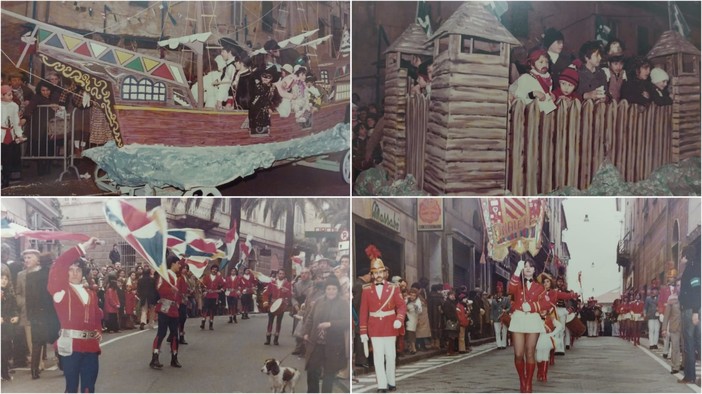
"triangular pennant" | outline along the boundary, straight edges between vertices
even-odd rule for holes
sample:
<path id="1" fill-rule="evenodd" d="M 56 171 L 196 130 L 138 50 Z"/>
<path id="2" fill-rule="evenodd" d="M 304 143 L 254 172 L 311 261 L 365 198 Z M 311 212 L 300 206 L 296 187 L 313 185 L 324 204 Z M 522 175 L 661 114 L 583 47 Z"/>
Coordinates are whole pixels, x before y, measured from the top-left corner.
<path id="1" fill-rule="evenodd" d="M 107 62 L 113 64 L 117 64 L 116 58 L 115 57 L 113 51 L 110 50 L 101 57 L 100 58 L 101 61 Z"/>
<path id="2" fill-rule="evenodd" d="M 126 61 L 130 60 L 133 56 L 133 54 L 126 52 L 125 52 L 118 50 L 114 50 L 115 53 L 119 62 L 119 63 L 123 65 Z"/>
<path id="3" fill-rule="evenodd" d="M 87 43 L 84 43 L 77 48 L 76 48 L 74 52 L 78 54 L 80 54 L 87 57 L 92 57 L 92 55 L 88 47 Z"/>
<path id="4" fill-rule="evenodd" d="M 181 76 L 180 70 L 176 66 L 170 65 L 170 69 L 174 79 L 180 83 L 184 83 L 184 81 L 182 77 Z"/>
<path id="5" fill-rule="evenodd" d="M 152 73 L 153 76 L 159 77 L 164 79 L 173 80 L 173 76 L 169 70 L 168 66 L 166 64 L 162 64 L 162 65 L 155 69 Z"/>
<path id="6" fill-rule="evenodd" d="M 53 36 L 45 42 L 45 45 L 50 46 L 56 47 L 57 48 L 64 49 L 64 47 L 61 41 L 58 36 L 59 35 L 55 35 Z"/>
<path id="7" fill-rule="evenodd" d="M 49 31 L 41 29 L 39 29 L 38 36 L 39 37 L 37 41 L 42 42 L 48 38 L 53 33 Z"/>
<path id="8" fill-rule="evenodd" d="M 144 67 L 140 57 L 138 57 L 133 60 L 124 66 L 127 68 L 140 72 L 144 72 Z"/>
<path id="9" fill-rule="evenodd" d="M 149 72 L 161 63 L 157 61 L 147 58 L 143 58 L 144 66 L 147 72 Z"/>
<path id="10" fill-rule="evenodd" d="M 109 49 L 105 46 L 94 42 L 90 42 L 90 47 L 94 56 L 96 57 L 100 57 L 106 49 Z"/>
<path id="11" fill-rule="evenodd" d="M 63 39 L 66 44 L 67 48 L 72 51 L 75 48 L 83 42 L 83 41 L 74 37 L 66 35 L 63 35 Z"/>

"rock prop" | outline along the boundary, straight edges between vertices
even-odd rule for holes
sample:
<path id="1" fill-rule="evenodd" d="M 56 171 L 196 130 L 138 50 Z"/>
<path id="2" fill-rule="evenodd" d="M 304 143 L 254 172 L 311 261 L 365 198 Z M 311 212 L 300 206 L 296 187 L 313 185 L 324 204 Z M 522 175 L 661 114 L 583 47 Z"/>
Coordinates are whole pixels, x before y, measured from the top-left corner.
<path id="1" fill-rule="evenodd" d="M 555 196 L 674 196 L 699 196 L 701 192 L 701 183 L 700 158 L 689 158 L 678 163 L 665 165 L 655 170 L 648 179 L 633 183 L 624 181 L 618 169 L 610 163 L 604 163 L 596 173 L 589 189 L 581 190 L 572 187 L 568 187 L 557 189 L 546 195 Z"/>
<path id="2" fill-rule="evenodd" d="M 416 180 L 413 175 L 409 174 L 403 179 L 399 179 L 395 181 L 391 180 L 387 171 L 382 167 L 378 166 L 367 170 L 361 173 L 356 180 L 354 188 L 356 195 L 363 196 L 425 196 L 429 194 L 418 189 Z"/>

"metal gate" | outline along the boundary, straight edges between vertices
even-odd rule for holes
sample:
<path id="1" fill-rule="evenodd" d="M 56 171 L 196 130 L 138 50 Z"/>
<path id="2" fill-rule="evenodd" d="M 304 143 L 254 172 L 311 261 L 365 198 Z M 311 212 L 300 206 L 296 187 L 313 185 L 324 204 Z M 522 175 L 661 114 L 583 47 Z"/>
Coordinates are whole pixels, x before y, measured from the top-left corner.
<path id="1" fill-rule="evenodd" d="M 424 178 L 425 144 L 430 99 L 421 94 L 410 94 L 407 99 L 406 120 L 406 170 L 407 174 L 411 174 L 416 178 L 418 188 L 423 191 Z"/>

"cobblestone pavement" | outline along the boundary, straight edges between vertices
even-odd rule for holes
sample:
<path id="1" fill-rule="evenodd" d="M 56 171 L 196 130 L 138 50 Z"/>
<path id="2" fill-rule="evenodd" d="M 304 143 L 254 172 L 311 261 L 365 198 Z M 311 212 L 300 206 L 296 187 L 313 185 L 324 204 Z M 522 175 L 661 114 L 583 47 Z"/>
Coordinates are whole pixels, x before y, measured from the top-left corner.
<path id="1" fill-rule="evenodd" d="M 645 393 L 700 392 L 699 386 L 679 384 L 676 380 L 682 376 L 671 375 L 669 363 L 659 355 L 649 350 L 642 337 L 642 346 L 636 347 L 622 339 L 609 337 L 581 338 L 565 356 L 557 356 L 556 365 L 549 368 L 547 383 L 538 382 L 534 376 L 533 392 L 600 392 Z M 399 367 L 397 373 L 397 392 L 518 392 L 519 384 L 518 377 L 514 369 L 512 348 L 497 350 L 494 343 L 476 346 L 469 355 L 448 357 L 444 356 L 427 359 Z M 376 392 L 375 374 L 359 376 L 359 383 L 353 385 L 353 392 Z"/>

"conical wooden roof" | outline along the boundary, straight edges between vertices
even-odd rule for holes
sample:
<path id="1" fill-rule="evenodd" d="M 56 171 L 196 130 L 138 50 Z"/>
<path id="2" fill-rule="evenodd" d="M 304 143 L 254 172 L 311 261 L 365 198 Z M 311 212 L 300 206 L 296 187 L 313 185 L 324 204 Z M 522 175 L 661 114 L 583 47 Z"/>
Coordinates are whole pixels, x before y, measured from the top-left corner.
<path id="1" fill-rule="evenodd" d="M 416 23 L 412 23 L 386 50 L 384 53 L 386 54 L 390 52 L 397 52 L 420 55 L 432 55 L 433 51 L 426 47 L 427 37 L 426 33 L 422 27 Z"/>
<path id="2" fill-rule="evenodd" d="M 647 58 L 654 58 L 679 53 L 684 53 L 696 55 L 700 55 L 700 50 L 684 38 L 678 31 L 668 30 L 662 34 L 657 42 L 647 55 Z"/>
<path id="3" fill-rule="evenodd" d="M 432 39 L 448 34 L 458 34 L 484 38 L 489 40 L 517 45 L 522 45 L 501 23 L 495 16 L 486 9 L 482 2 L 467 1 L 462 4 L 440 27 L 431 38 Z"/>

